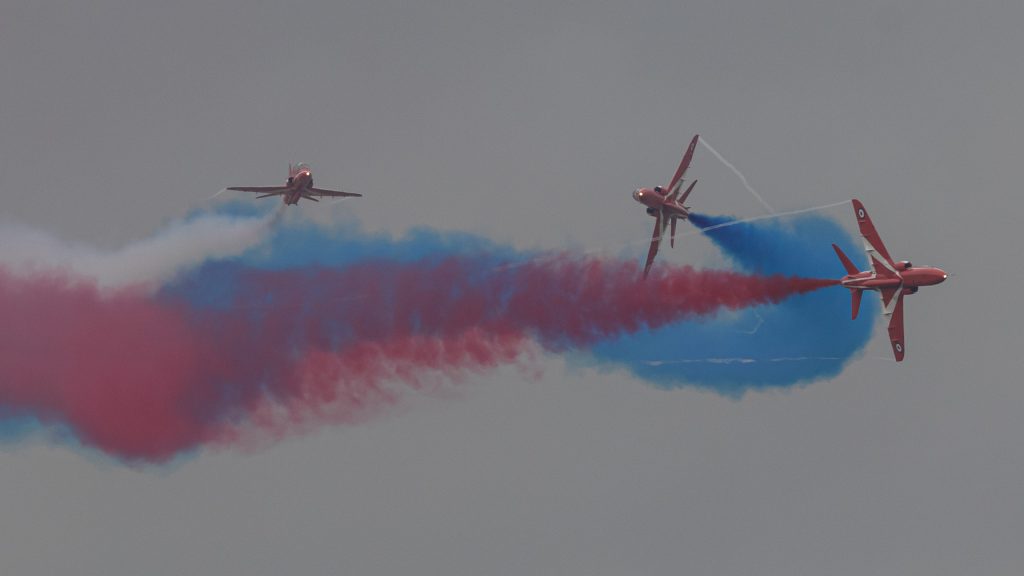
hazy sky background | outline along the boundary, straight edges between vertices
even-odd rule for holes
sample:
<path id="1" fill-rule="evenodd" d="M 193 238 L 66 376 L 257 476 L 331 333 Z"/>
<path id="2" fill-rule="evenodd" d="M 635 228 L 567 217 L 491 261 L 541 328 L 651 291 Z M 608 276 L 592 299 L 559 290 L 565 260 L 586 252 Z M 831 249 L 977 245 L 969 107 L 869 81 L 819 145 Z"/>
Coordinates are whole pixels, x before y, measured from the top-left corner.
<path id="1" fill-rule="evenodd" d="M 693 389 L 662 391 L 622 373 L 570 368 L 552 356 L 540 381 L 508 368 L 461 386 L 455 398 L 410 398 L 401 408 L 359 426 L 330 428 L 250 452 L 208 450 L 173 467 L 133 469 L 41 439 L 0 450 L 0 572 L 7 574 L 839 574 L 1009 574 L 1024 566 L 1024 388 L 1021 384 L 1021 173 L 1024 145 L 1024 6 L 1016 2 L 570 2 L 510 1 L 257 3 L 251 2 L 5 2 L 0 13 L 0 220 L 34 226 L 66 239 L 111 249 L 147 235 L 228 185 L 272 185 L 284 179 L 289 160 L 309 161 L 319 185 L 361 192 L 367 197 L 328 207 L 305 203 L 297 209 L 328 218 L 356 218 L 368 229 L 400 233 L 416 225 L 475 232 L 520 247 L 642 252 L 651 221 L 628 195 L 636 186 L 666 183 L 692 133 L 705 135 L 779 211 L 860 197 L 894 257 L 942 266 L 957 276 L 907 299 L 907 362 L 891 362 L 881 322 L 864 356 L 833 381 L 732 399 Z M 752 216 L 761 207 L 705 149 L 698 149 L 691 174 L 701 180 L 690 200 L 701 211 Z M 695 237 L 665 255 L 668 262 L 713 260 L 708 243 Z M 827 212 L 852 224 L 852 209 Z"/>

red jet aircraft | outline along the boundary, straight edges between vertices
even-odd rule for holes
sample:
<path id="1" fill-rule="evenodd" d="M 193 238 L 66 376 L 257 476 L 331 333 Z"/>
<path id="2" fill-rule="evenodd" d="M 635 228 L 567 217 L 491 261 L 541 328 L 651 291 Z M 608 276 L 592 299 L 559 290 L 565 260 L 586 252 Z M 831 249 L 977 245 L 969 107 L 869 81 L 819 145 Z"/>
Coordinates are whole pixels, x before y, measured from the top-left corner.
<path id="1" fill-rule="evenodd" d="M 317 202 L 317 197 L 361 197 L 361 194 L 315 188 L 313 184 L 310 167 L 303 162 L 296 165 L 289 164 L 289 176 L 284 186 L 258 187 L 228 187 L 227 190 L 260 193 L 256 198 L 264 198 L 274 196 L 281 196 L 285 205 L 295 205 L 302 197 Z"/>
<path id="2" fill-rule="evenodd" d="M 671 246 L 674 246 L 677 219 L 687 219 L 689 215 L 689 208 L 684 203 L 697 181 L 693 181 L 682 195 L 679 194 L 683 181 L 683 177 L 692 159 L 700 135 L 695 135 L 692 140 L 675 174 L 667 187 L 657 186 L 653 189 L 641 188 L 634 191 L 632 195 L 635 200 L 646 206 L 647 213 L 655 218 L 655 225 L 643 275 L 646 278 L 656 255 L 663 237 L 666 220 L 671 224 Z"/>
<path id="3" fill-rule="evenodd" d="M 852 318 L 857 318 L 863 290 L 877 290 L 880 294 L 883 306 L 883 314 L 890 317 L 888 331 L 896 362 L 902 361 L 905 353 L 903 307 L 903 295 L 916 293 L 921 286 L 939 284 L 947 278 L 947 273 L 938 268 L 925 266 L 913 267 L 909 261 L 894 262 L 887 251 L 863 205 L 859 200 L 853 199 L 852 203 L 873 271 L 859 271 L 837 245 L 832 245 L 848 274 L 839 283 L 850 290 L 852 298 Z"/>

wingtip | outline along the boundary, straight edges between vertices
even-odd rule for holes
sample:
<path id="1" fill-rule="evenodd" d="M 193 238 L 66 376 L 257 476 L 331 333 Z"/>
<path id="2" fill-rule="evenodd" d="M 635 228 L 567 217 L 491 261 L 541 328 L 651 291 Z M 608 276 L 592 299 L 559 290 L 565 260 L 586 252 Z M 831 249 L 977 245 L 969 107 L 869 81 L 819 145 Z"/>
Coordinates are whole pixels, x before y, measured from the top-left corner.
<path id="1" fill-rule="evenodd" d="M 905 349 L 902 343 L 895 341 L 891 343 L 893 348 L 894 358 L 896 362 L 903 362 L 905 355 Z"/>
<path id="2" fill-rule="evenodd" d="M 856 217 L 859 222 L 863 223 L 868 220 L 868 215 L 865 207 L 863 203 L 858 199 L 854 198 L 851 201 L 854 212 Z"/>

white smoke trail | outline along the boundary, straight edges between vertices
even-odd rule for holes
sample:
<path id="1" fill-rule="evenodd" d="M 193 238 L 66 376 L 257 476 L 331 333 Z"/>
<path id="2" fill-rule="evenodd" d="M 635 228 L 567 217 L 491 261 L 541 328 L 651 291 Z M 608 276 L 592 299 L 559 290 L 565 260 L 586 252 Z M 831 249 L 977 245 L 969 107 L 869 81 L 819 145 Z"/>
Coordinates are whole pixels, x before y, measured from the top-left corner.
<path id="1" fill-rule="evenodd" d="M 64 242 L 42 231 L 14 224 L 0 226 L 0 266 L 15 274 L 24 274 L 39 271 L 64 270 L 95 280 L 100 287 L 143 286 L 153 290 L 182 271 L 208 260 L 238 255 L 261 242 L 267 232 L 282 217 L 282 208 L 270 214 L 250 217 L 210 214 L 175 222 L 153 236 L 109 252 L 101 251 L 92 247 Z"/>
<path id="2" fill-rule="evenodd" d="M 744 175 L 733 165 L 729 162 L 717 151 L 710 144 L 704 137 L 700 137 L 699 141 L 703 146 L 711 152 L 714 156 L 739 177 L 744 186 L 765 208 L 770 213 L 775 213 L 775 211 L 765 200 L 748 182 Z"/>

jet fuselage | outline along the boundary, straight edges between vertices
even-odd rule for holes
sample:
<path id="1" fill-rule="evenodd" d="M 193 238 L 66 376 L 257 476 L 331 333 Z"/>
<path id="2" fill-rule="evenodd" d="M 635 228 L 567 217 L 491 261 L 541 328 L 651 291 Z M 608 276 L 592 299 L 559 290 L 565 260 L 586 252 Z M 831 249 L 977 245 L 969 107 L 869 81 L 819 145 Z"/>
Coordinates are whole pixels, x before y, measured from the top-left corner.
<path id="1" fill-rule="evenodd" d="M 296 205 L 303 196 L 304 192 L 308 194 L 313 185 L 313 180 L 311 175 L 311 171 L 304 166 L 288 179 L 287 185 L 290 190 L 286 193 L 282 195 L 282 201 L 287 205 Z"/>
<path id="2" fill-rule="evenodd" d="M 655 188 L 641 188 L 636 190 L 632 193 L 632 197 L 638 202 L 646 206 L 649 214 L 653 216 L 663 209 L 666 216 L 673 216 L 684 219 L 688 217 L 689 213 L 686 207 L 675 201 L 668 201 L 667 194 L 660 186 Z"/>
<path id="3" fill-rule="evenodd" d="M 850 289 L 873 290 L 879 290 L 883 288 L 897 288 L 901 285 L 905 288 L 914 289 L 924 286 L 936 285 L 947 279 L 948 274 L 940 268 L 923 266 L 917 267 L 902 264 L 897 266 L 898 276 L 883 276 L 870 271 L 865 271 L 845 276 L 840 281 L 842 286 Z"/>

